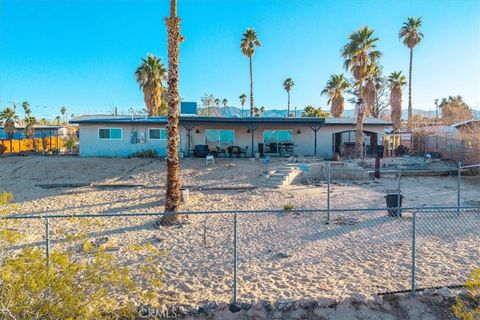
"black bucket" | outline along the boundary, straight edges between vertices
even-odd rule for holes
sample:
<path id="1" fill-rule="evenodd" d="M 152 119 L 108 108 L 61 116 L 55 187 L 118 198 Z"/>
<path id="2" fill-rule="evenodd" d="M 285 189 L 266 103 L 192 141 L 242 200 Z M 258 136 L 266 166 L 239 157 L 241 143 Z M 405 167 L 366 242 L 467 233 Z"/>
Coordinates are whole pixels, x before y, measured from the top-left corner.
<path id="1" fill-rule="evenodd" d="M 391 209 L 393 208 L 402 207 L 402 201 L 404 197 L 403 195 L 400 195 L 400 201 L 398 201 L 399 194 L 395 193 L 390 193 L 392 194 L 388 194 L 385 196 L 388 214 L 391 216 L 397 217 L 401 217 L 401 211 L 397 209 Z"/>

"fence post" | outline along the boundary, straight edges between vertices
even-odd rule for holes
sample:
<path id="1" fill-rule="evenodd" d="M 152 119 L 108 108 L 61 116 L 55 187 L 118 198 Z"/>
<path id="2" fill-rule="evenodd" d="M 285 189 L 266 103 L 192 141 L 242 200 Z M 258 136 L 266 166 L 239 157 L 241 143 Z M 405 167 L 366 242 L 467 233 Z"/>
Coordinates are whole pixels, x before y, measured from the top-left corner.
<path id="1" fill-rule="evenodd" d="M 331 166 L 329 162 L 328 164 L 328 168 L 327 185 L 327 220 L 326 224 L 329 224 L 330 222 L 330 192 L 331 174 Z"/>
<path id="2" fill-rule="evenodd" d="M 460 208 L 461 202 L 460 198 L 461 194 L 461 175 L 462 163 L 460 162 L 458 162 L 457 167 L 457 216 L 461 215 L 460 214 Z"/>
<path id="3" fill-rule="evenodd" d="M 398 182 L 397 199 L 397 215 L 400 216 L 401 216 L 401 209 L 400 211 L 401 203 L 401 165 L 399 165 L 398 168 Z"/>
<path id="4" fill-rule="evenodd" d="M 234 216 L 234 235 L 234 250 L 233 255 L 234 261 L 234 268 L 233 297 L 233 304 L 237 304 L 237 248 L 238 244 L 237 233 L 237 214 L 235 211 Z"/>
<path id="5" fill-rule="evenodd" d="M 411 267 L 411 295 L 415 297 L 415 291 L 416 285 L 415 281 L 416 261 L 416 211 L 414 211 L 412 215 L 412 254 L 411 258 L 412 262 Z"/>
<path id="6" fill-rule="evenodd" d="M 49 267 L 49 260 L 50 246 L 49 227 L 49 220 L 47 216 L 45 219 L 45 243 L 46 247 L 45 252 L 46 256 L 46 260 L 47 270 Z"/>

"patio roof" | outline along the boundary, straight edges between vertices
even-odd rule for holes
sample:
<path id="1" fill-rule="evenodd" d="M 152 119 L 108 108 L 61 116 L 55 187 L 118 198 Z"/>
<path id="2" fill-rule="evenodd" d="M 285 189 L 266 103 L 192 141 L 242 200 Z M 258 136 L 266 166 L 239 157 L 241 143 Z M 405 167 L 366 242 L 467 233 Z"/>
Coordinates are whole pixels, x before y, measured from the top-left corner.
<path id="1" fill-rule="evenodd" d="M 180 124 L 226 124 L 249 125 L 275 124 L 280 125 L 313 125 L 318 126 L 341 125 L 355 125 L 355 119 L 351 118 L 315 118 L 311 117 L 293 118 L 265 117 L 246 117 L 242 118 L 226 117 L 180 116 Z M 136 117 L 121 115 L 116 116 L 112 115 L 85 115 L 70 120 L 70 124 L 123 124 L 121 123 L 129 124 L 133 123 L 140 124 L 167 124 L 167 117 Z M 391 125 L 391 123 L 379 119 L 367 118 L 363 124 L 386 126 Z"/>

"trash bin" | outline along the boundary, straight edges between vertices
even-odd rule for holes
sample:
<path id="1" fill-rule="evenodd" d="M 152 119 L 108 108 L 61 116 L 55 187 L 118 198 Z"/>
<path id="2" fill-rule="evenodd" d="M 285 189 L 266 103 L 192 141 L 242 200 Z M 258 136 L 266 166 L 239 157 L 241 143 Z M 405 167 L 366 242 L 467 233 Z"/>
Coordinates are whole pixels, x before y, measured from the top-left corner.
<path id="1" fill-rule="evenodd" d="M 258 143 L 258 151 L 260 155 L 260 157 L 262 157 L 263 159 L 264 153 L 264 144 L 262 143 Z"/>
<path id="2" fill-rule="evenodd" d="M 403 195 L 400 195 L 400 202 L 398 202 L 398 193 L 390 193 L 392 194 L 388 194 L 385 196 L 388 214 L 391 216 L 397 217 L 401 217 L 401 211 L 397 209 L 391 209 L 393 208 L 402 207 L 402 201 L 404 197 Z"/>

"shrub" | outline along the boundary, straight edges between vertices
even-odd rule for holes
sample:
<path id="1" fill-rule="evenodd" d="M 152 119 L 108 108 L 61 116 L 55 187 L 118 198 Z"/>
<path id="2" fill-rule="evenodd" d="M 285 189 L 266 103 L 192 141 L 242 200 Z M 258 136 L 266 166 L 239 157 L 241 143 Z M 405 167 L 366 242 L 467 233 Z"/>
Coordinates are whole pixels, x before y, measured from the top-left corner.
<path id="1" fill-rule="evenodd" d="M 287 203 L 283 205 L 283 209 L 286 211 L 290 211 L 293 210 L 294 207 L 293 204 L 289 203 Z"/>
<path id="2" fill-rule="evenodd" d="M 457 297 L 456 301 L 452 308 L 454 315 L 458 318 L 462 320 L 470 320 L 479 319 L 480 315 L 480 268 L 474 270 L 469 277 L 465 285 L 468 292 L 468 294 L 466 298 L 461 299 Z"/>
<path id="3" fill-rule="evenodd" d="M 152 149 L 146 149 L 148 150 L 144 150 L 136 152 L 132 154 L 132 157 L 147 158 L 154 158 L 158 157 L 158 153 L 156 150 Z"/>
<path id="4" fill-rule="evenodd" d="M 85 218 L 71 218 L 75 225 L 74 234 L 67 234 L 65 239 L 70 250 L 63 251 L 59 249 L 51 250 L 47 264 L 44 251 L 35 246 L 26 246 L 18 252 L 9 251 L 9 246 L 19 241 L 24 235 L 12 227 L 14 220 L 0 220 L 0 319 L 134 319 L 138 308 L 147 305 L 157 309 L 161 306 L 156 293 L 161 284 L 162 275 L 158 266 L 158 257 L 166 254 L 152 244 L 138 245 L 127 250 L 133 250 L 143 258 L 142 266 L 134 273 L 132 267 L 120 267 L 115 264 L 114 257 L 109 251 L 109 243 L 98 245 L 90 241 L 88 232 L 93 223 Z M 5 192 L 0 194 L 0 212 L 4 215 L 8 214 L 7 204 L 13 199 L 13 195 Z M 97 224 L 101 228 L 103 224 Z M 138 283 L 135 277 L 139 277 Z"/>

